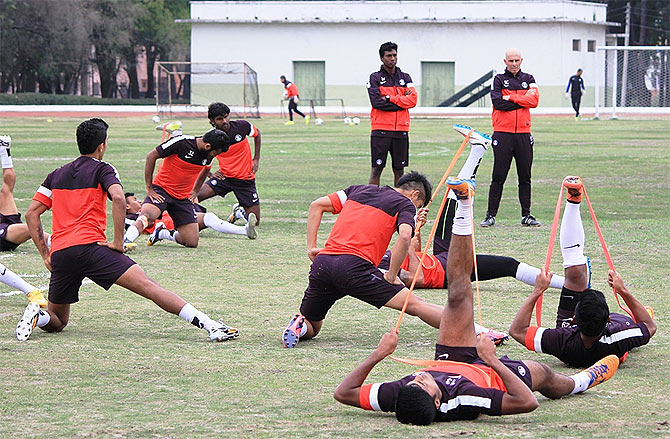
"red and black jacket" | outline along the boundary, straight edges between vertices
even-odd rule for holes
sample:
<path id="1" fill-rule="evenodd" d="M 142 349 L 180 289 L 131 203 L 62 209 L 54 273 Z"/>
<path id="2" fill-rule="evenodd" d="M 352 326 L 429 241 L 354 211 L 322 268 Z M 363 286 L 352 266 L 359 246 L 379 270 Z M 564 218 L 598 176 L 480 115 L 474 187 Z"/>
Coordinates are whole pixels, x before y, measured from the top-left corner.
<path id="1" fill-rule="evenodd" d="M 372 106 L 371 113 L 371 130 L 394 131 L 409 131 L 410 122 L 409 109 L 415 107 L 417 103 L 417 92 L 409 74 L 403 72 L 397 67 L 394 75 L 389 74 L 382 66 L 380 70 L 371 74 L 367 85 L 369 97 Z M 385 96 L 389 96 L 388 101 Z"/>
<path id="2" fill-rule="evenodd" d="M 531 117 L 529 109 L 537 107 L 539 100 L 539 89 L 532 75 L 519 71 L 515 76 L 506 69 L 504 73 L 496 75 L 493 80 L 490 97 L 493 105 L 492 122 L 494 132 L 519 133 L 531 133 Z M 502 96 L 509 96 L 509 100 L 505 100 Z"/>

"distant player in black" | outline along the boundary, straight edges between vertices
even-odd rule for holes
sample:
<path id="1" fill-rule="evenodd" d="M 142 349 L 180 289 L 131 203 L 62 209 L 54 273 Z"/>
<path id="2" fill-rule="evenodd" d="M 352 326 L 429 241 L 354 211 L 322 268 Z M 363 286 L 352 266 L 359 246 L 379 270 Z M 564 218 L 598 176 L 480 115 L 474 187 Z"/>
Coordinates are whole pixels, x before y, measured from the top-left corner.
<path id="1" fill-rule="evenodd" d="M 653 310 L 639 302 L 626 288 L 619 274 L 610 269 L 608 283 L 625 302 L 635 319 L 616 313 L 610 313 L 603 292 L 590 289 L 588 262 L 584 254 L 585 236 L 580 214 L 580 205 L 583 187 L 580 177 L 566 177 L 563 183 L 568 190 L 568 198 L 561 226 L 560 241 L 565 271 L 565 281 L 560 298 L 555 329 L 530 326 L 531 313 L 540 295 L 547 289 L 551 274 L 539 273 L 534 290 L 518 312 L 508 332 L 511 336 L 530 350 L 553 355 L 570 366 L 583 367 L 607 355 L 615 355 L 623 361 L 628 351 L 635 347 L 646 344 L 656 331 L 656 325 L 653 319 Z"/>
<path id="2" fill-rule="evenodd" d="M 584 82 L 581 76 L 583 71 L 580 67 L 576 73 L 576 74 L 570 77 L 566 90 L 566 97 L 568 97 L 568 93 L 570 93 L 573 108 L 576 113 L 575 117 L 579 117 L 580 113 L 580 108 L 581 98 L 585 89 Z"/>

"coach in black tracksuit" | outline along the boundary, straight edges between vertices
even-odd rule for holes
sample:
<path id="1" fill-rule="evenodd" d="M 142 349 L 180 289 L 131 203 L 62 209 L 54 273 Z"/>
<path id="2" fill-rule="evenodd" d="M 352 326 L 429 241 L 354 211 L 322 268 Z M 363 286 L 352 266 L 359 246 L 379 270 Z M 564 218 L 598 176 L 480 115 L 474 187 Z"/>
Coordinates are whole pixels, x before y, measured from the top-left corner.
<path id="1" fill-rule="evenodd" d="M 570 92 L 572 104 L 572 106 L 576 113 L 575 117 L 578 117 L 580 114 L 580 106 L 582 94 L 585 89 L 584 82 L 581 76 L 583 71 L 581 68 L 577 70 L 576 74 L 570 77 L 566 90 L 566 97 L 569 91 Z"/>

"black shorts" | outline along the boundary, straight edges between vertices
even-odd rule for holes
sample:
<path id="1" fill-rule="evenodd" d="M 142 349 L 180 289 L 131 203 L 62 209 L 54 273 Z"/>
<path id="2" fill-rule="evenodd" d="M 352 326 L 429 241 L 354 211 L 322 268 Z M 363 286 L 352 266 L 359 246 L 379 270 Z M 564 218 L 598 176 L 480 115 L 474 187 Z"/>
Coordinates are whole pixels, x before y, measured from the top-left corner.
<path id="1" fill-rule="evenodd" d="M 53 252 L 51 256 L 52 272 L 49 287 L 49 301 L 58 304 L 69 304 L 79 302 L 78 292 L 83 279 L 87 277 L 100 286 L 107 290 L 132 266 L 136 263 L 126 255 L 95 243 L 74 246 Z"/>
<path id="2" fill-rule="evenodd" d="M 156 193 L 164 197 L 164 202 L 160 203 L 153 201 L 148 195 L 143 202 L 143 204 L 151 204 L 157 207 L 161 210 L 161 213 L 166 210 L 172 218 L 176 228 L 182 225 L 194 223 L 197 223 L 197 219 L 194 204 L 188 198 L 184 199 L 177 199 L 168 194 L 164 189 L 156 185 L 151 185 Z"/>
<path id="3" fill-rule="evenodd" d="M 377 167 L 381 168 L 385 168 L 388 153 L 390 152 L 392 160 L 392 169 L 402 169 L 409 165 L 409 137 L 407 132 L 394 132 L 398 136 L 376 135 L 374 132 L 371 136 L 371 164 L 373 168 Z"/>
<path id="4" fill-rule="evenodd" d="M 203 206 L 197 203 L 194 203 L 194 208 L 197 214 L 198 213 L 207 213 L 207 209 Z"/>
<path id="5" fill-rule="evenodd" d="M 245 208 L 252 206 L 259 205 L 259 199 L 255 184 L 255 180 L 245 180 L 233 178 L 226 178 L 222 179 L 212 178 L 205 183 L 218 195 L 222 197 L 232 191 L 236 197 L 240 205 Z"/>
<path id="6" fill-rule="evenodd" d="M 22 224 L 21 217 L 21 213 L 16 213 L 18 214 L 4 215 L 0 214 L 0 251 L 8 251 L 16 249 L 19 245 L 19 244 L 9 241 L 5 238 L 7 234 L 7 230 L 10 225 L 15 224 Z"/>
<path id="7" fill-rule="evenodd" d="M 471 364 L 478 364 L 485 365 L 486 363 L 478 356 L 476 347 L 452 347 L 439 344 L 436 344 L 435 355 L 435 360 L 447 360 L 461 362 Z M 532 379 L 529 368 L 521 361 L 511 360 L 505 355 L 499 358 L 503 364 L 526 384 L 529 389 L 532 389 Z"/>
<path id="8" fill-rule="evenodd" d="M 329 310 L 336 301 L 348 295 L 361 300 L 378 308 L 383 306 L 400 291 L 405 288 L 404 285 L 392 285 L 385 280 L 381 271 L 368 261 L 353 255 L 336 255 L 320 254 L 315 257 L 310 270 L 309 283 L 301 303 L 300 311 L 309 321 L 322 321 Z"/>

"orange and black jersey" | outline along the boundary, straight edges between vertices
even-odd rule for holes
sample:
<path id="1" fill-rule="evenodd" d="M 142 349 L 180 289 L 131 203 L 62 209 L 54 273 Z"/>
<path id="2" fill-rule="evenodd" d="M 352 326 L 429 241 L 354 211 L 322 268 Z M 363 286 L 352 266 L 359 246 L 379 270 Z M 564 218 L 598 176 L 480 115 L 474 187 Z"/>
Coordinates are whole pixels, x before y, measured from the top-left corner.
<path id="1" fill-rule="evenodd" d="M 115 184 L 121 184 L 118 173 L 112 165 L 89 157 L 81 156 L 75 160 L 51 172 L 38 189 L 33 199 L 43 204 L 53 211 L 51 243 L 51 253 L 77 245 L 88 244 L 106 241 L 105 231 L 107 220 L 106 204 L 109 187 Z"/>
<path id="2" fill-rule="evenodd" d="M 504 73 L 496 75 L 492 83 L 490 95 L 493 107 L 492 122 L 494 132 L 519 133 L 531 133 L 531 115 L 529 109 L 537 107 L 539 102 L 539 90 L 533 76 L 520 70 L 515 76 L 506 69 Z M 508 96 L 507 100 L 502 96 Z"/>
<path id="3" fill-rule="evenodd" d="M 287 98 L 290 98 L 295 97 L 299 95 L 298 89 L 295 83 L 289 82 L 291 81 L 286 81 L 284 86 L 287 92 Z"/>
<path id="4" fill-rule="evenodd" d="M 371 73 L 367 86 L 371 107 L 371 131 L 409 131 L 410 122 L 409 109 L 415 107 L 417 103 L 417 92 L 409 74 L 402 72 L 397 66 L 395 74 L 391 75 L 382 66 L 381 70 Z M 389 101 L 384 97 L 389 95 Z"/>
<path id="5" fill-rule="evenodd" d="M 202 151 L 198 149 L 195 137 L 182 135 L 170 139 L 156 147 L 159 157 L 164 158 L 164 161 L 152 183 L 162 188 L 173 197 L 179 199 L 187 199 L 191 194 L 195 181 L 203 168 L 210 168 L 212 164 L 212 159 L 207 151 Z"/>
<path id="6" fill-rule="evenodd" d="M 416 208 L 409 199 L 391 187 L 386 186 L 381 188 L 374 185 L 355 185 L 328 195 L 334 207 L 334 214 L 339 214 L 322 252 L 326 254 L 345 254 L 354 255 L 366 260 L 377 266 L 381 260 L 393 235 L 398 229 L 401 224 L 409 224 L 414 231 Z"/>
<path id="7" fill-rule="evenodd" d="M 257 137 L 259 133 L 258 129 L 251 123 L 245 120 L 235 120 L 230 122 L 230 129 L 226 132 L 228 136 L 236 142 L 229 147 L 228 151 L 222 153 L 216 156 L 220 169 L 227 178 L 233 178 L 245 180 L 255 180 L 255 175 L 252 170 L 253 162 L 249 143 L 247 137 Z"/>

